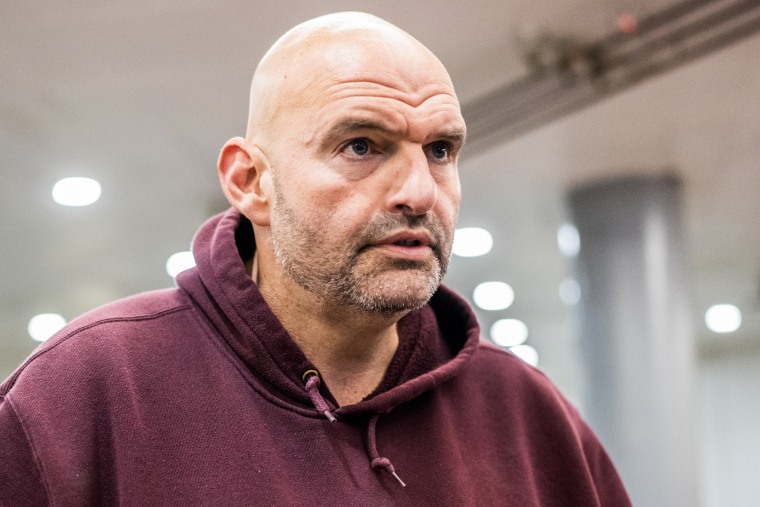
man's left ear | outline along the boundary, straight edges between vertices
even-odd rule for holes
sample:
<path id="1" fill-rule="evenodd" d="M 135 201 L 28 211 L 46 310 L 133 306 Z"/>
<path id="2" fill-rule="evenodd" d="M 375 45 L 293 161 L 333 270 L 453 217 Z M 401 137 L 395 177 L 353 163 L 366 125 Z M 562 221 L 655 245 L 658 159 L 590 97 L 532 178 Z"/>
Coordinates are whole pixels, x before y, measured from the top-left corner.
<path id="1" fill-rule="evenodd" d="M 228 141 L 222 149 L 218 161 L 218 172 L 221 185 L 225 195 L 232 206 L 236 208 L 254 224 L 268 227 L 270 218 L 269 212 L 272 188 L 271 180 L 270 163 L 259 147 L 240 137 L 236 137 Z"/>

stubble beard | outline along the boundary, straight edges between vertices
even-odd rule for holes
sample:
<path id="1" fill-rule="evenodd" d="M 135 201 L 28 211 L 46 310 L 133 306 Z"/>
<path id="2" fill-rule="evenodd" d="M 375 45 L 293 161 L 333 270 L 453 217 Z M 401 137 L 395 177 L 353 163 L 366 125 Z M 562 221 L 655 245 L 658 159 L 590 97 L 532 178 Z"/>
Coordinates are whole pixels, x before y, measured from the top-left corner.
<path id="1" fill-rule="evenodd" d="M 441 225 L 427 215 L 413 217 L 402 215 L 385 215 L 376 217 L 353 237 L 354 244 L 345 249 L 331 248 L 319 231 L 319 224 L 314 224 L 299 216 L 285 201 L 276 183 L 274 184 L 276 197 L 271 219 L 272 240 L 275 260 L 289 278 L 301 287 L 329 303 L 367 313 L 391 316 L 408 313 L 425 305 L 439 287 L 448 266 L 451 239 L 447 238 Z M 425 227 L 434 239 L 432 260 L 420 261 L 393 259 L 372 251 L 370 244 L 387 236 L 391 231 L 413 227 Z"/>

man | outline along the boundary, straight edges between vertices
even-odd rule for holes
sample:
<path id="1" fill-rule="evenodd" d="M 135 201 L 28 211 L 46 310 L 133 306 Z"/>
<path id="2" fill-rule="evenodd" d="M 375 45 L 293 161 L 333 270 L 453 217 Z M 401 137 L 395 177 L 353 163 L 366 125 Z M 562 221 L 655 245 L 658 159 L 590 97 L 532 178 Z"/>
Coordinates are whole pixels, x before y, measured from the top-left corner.
<path id="1" fill-rule="evenodd" d="M 466 132 L 452 83 L 440 62 L 412 36 L 371 15 L 345 12 L 308 21 L 285 34 L 262 59 L 253 79 L 247 136 L 230 140 L 221 151 L 218 167 L 222 187 L 233 208 L 203 225 L 193 242 L 197 267 L 178 276 L 178 289 L 144 294 L 106 306 L 77 319 L 45 344 L 1 386 L 0 505 L 474 505 L 629 505 L 628 499 L 610 461 L 591 431 L 545 377 L 508 353 L 480 343 L 477 322 L 466 302 L 439 284 L 447 267 L 460 198 L 456 160 Z"/>

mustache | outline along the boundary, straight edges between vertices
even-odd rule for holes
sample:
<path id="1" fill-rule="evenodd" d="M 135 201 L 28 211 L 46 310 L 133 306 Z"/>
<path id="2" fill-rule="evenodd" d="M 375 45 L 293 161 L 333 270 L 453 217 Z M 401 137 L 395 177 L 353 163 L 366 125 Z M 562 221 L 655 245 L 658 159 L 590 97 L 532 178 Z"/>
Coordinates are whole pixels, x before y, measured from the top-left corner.
<path id="1" fill-rule="evenodd" d="M 434 252 L 440 253 L 440 248 L 447 240 L 444 227 L 440 223 L 440 222 L 431 216 L 427 215 L 410 216 L 406 215 L 379 215 L 366 224 L 357 238 L 360 244 L 362 249 L 369 244 L 377 243 L 400 229 L 424 229 L 429 233 L 433 242 L 429 245 Z"/>

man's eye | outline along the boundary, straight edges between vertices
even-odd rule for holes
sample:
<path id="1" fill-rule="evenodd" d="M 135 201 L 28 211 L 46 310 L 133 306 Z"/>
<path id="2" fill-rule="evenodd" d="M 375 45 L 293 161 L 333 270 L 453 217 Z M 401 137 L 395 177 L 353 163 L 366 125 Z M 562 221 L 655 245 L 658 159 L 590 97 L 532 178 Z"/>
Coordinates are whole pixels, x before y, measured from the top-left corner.
<path id="1" fill-rule="evenodd" d="M 363 138 L 359 138 L 351 141 L 346 147 L 351 150 L 352 154 L 358 156 L 362 156 L 367 155 L 370 151 L 370 144 L 368 140 Z"/>
<path id="2" fill-rule="evenodd" d="M 435 158 L 439 160 L 447 160 L 450 156 L 451 149 L 449 144 L 443 141 L 439 141 L 432 144 L 430 149 L 431 155 Z"/>

